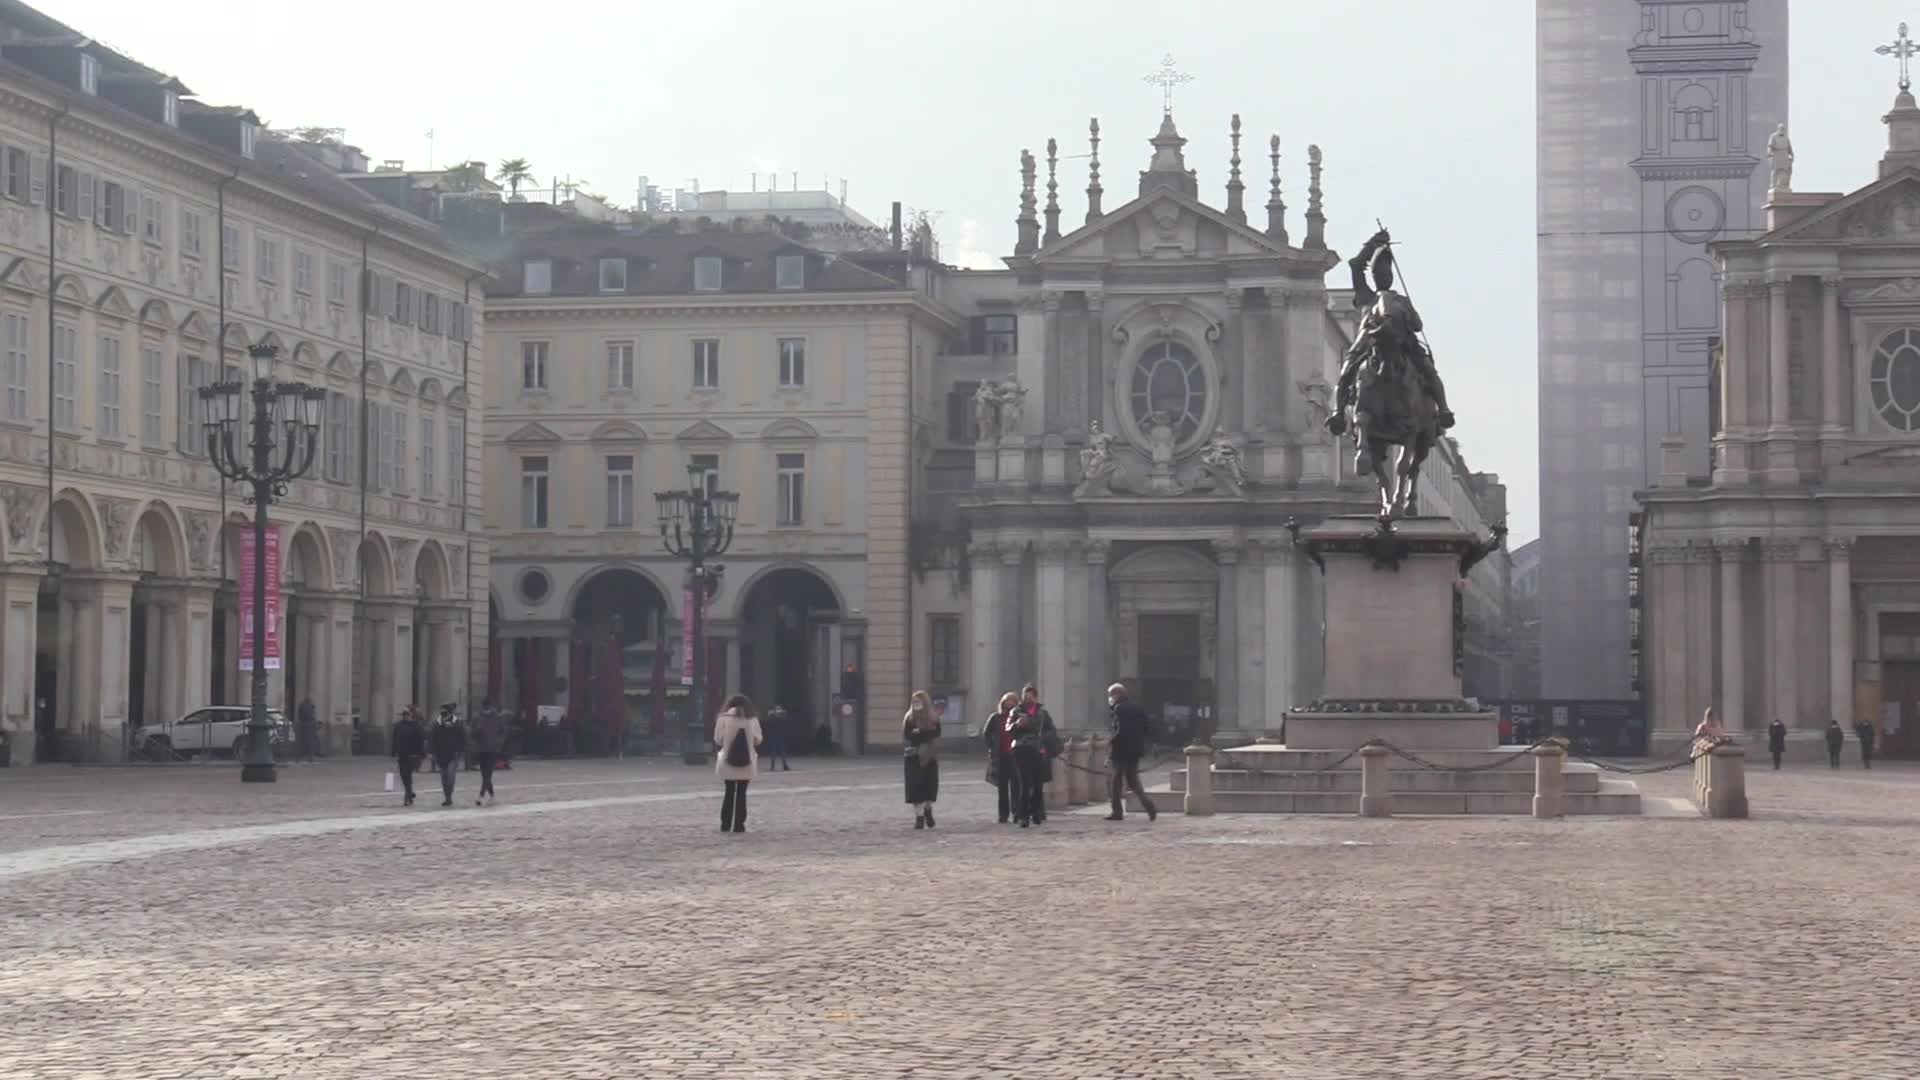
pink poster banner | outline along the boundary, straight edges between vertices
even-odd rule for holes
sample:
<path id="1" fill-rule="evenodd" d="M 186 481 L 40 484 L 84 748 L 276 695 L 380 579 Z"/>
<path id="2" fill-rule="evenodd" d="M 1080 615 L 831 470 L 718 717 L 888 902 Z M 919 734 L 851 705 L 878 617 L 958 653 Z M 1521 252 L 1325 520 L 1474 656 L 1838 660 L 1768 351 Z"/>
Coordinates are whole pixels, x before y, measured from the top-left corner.
<path id="1" fill-rule="evenodd" d="M 240 634 L 239 670 L 252 672 L 255 652 L 254 631 L 255 532 L 250 526 L 238 526 L 239 554 L 238 581 Z M 281 664 L 280 635 L 281 590 L 280 551 L 280 528 L 271 525 L 266 532 L 265 567 L 268 586 L 265 593 L 266 639 L 264 653 L 264 669 L 270 671 L 280 670 Z"/>
<path id="2" fill-rule="evenodd" d="M 680 678 L 681 685 L 691 687 L 694 683 L 694 589 L 684 587 L 683 592 L 681 648 L 682 656 Z"/>

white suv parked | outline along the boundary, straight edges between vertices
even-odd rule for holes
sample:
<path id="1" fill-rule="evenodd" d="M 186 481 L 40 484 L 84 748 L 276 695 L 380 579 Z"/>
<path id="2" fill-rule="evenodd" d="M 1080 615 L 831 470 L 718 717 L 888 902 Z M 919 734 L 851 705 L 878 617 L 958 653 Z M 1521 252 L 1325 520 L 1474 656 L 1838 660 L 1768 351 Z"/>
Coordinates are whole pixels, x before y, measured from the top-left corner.
<path id="1" fill-rule="evenodd" d="M 237 758 L 244 755 L 246 727 L 252 713 L 248 705 L 205 707 L 191 711 L 172 723 L 145 724 L 135 730 L 134 743 L 137 751 L 148 758 L 227 753 Z M 279 710 L 268 710 L 268 719 L 273 729 L 274 748 L 277 753 L 293 742 L 293 729 Z"/>

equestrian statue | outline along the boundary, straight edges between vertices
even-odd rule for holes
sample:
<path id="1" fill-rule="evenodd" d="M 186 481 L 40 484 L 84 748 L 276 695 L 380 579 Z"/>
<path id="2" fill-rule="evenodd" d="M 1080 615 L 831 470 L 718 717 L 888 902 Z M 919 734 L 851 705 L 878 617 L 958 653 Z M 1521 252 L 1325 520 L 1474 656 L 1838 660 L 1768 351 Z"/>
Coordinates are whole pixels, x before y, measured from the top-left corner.
<path id="1" fill-rule="evenodd" d="M 1362 313 L 1355 339 L 1346 353 L 1336 388 L 1335 405 L 1325 427 L 1336 436 L 1352 432 L 1355 473 L 1373 476 L 1379 488 L 1381 525 L 1412 514 L 1417 503 L 1419 468 L 1437 440 L 1454 423 L 1443 385 L 1422 335 L 1423 321 L 1406 296 L 1394 290 L 1394 260 L 1389 233 L 1382 227 L 1348 263 L 1352 274 L 1355 308 Z"/>

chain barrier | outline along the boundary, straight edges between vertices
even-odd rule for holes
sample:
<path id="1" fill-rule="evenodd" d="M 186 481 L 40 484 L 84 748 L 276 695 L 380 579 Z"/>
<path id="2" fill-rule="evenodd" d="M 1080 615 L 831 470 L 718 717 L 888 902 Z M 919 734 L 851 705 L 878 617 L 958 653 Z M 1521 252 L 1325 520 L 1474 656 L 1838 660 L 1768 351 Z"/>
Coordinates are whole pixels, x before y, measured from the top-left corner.
<path id="1" fill-rule="evenodd" d="M 1679 761 L 1647 766 L 1628 766 L 1569 751 L 1570 759 L 1593 765 L 1605 771 L 1628 775 L 1649 775 L 1674 771 L 1692 766 L 1702 757 L 1710 753 L 1712 748 L 1723 743 L 1732 743 L 1732 739 L 1723 739 L 1701 746 L 1690 747 L 1689 756 Z"/>
<path id="2" fill-rule="evenodd" d="M 1491 761 L 1479 764 L 1454 766 L 1439 764 L 1380 739 L 1369 740 L 1326 765 L 1307 770 L 1288 770 L 1314 774 L 1330 772 L 1342 767 L 1368 746 L 1384 747 L 1395 756 L 1427 770 L 1458 773 L 1478 773 L 1502 768 L 1530 755 L 1541 746 L 1564 745 L 1555 739 L 1550 738 L 1540 740 Z M 1592 765 L 1604 771 L 1626 775 L 1651 775 L 1689 768 L 1712 748 L 1708 745 L 1677 761 L 1641 766 L 1628 765 L 1597 758 L 1566 746 L 1568 759 Z M 1140 770 L 1144 775 L 1183 759 L 1183 750 L 1161 756 L 1150 764 L 1143 763 Z M 1055 759 L 1068 768 L 1102 777 L 1111 775 L 1106 768 L 1091 768 L 1075 764 L 1062 756 Z"/>

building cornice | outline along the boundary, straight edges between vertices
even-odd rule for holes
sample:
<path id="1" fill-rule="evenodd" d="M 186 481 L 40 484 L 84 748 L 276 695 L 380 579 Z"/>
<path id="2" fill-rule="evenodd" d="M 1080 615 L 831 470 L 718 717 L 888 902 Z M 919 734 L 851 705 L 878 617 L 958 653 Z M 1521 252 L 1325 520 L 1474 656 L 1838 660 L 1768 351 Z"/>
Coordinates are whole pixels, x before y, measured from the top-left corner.
<path id="1" fill-rule="evenodd" d="M 559 320 L 769 316 L 832 313 L 913 314 L 956 330 L 965 323 L 956 313 L 915 293 L 848 292 L 842 293 L 745 294 L 646 296 L 595 296 L 561 297 L 491 296 L 487 299 L 486 318 L 490 323 Z"/>

